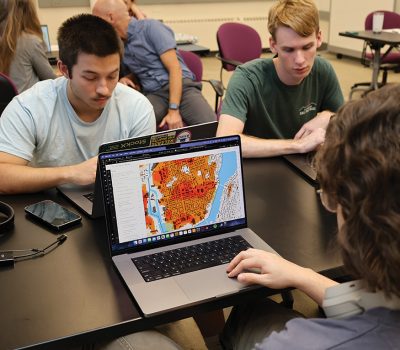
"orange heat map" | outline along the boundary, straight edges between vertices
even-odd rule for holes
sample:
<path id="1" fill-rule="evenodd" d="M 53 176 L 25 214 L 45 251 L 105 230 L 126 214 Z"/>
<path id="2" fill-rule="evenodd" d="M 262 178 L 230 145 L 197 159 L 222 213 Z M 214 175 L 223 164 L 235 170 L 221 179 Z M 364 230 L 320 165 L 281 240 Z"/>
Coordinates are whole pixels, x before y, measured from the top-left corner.
<path id="1" fill-rule="evenodd" d="M 154 193 L 150 194 L 147 183 L 143 183 L 142 187 L 142 191 L 146 220 L 146 226 L 152 235 L 158 234 L 153 216 L 149 214 L 159 208 L 163 208 L 163 217 L 165 221 L 165 225 L 170 229 L 177 230 L 189 224 L 190 226 L 195 225 L 206 218 L 210 205 L 214 199 L 217 188 L 217 181 L 216 176 L 217 162 L 211 160 L 209 156 L 200 156 L 193 158 L 189 158 L 153 164 L 150 175 L 152 180 L 152 184 L 160 195 L 157 201 L 157 207 L 155 203 Z"/>

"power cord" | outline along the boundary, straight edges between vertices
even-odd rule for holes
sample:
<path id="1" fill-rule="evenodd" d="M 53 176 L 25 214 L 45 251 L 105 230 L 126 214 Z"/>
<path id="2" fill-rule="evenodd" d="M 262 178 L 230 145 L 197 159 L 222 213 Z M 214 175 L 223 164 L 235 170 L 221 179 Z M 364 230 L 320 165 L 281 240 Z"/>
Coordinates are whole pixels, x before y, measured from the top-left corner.
<path id="1" fill-rule="evenodd" d="M 53 242 L 44 248 L 41 249 L 37 248 L 26 249 L 18 250 L 14 250 L 0 251 L 0 267 L 9 266 L 14 266 L 14 263 L 20 261 L 40 256 L 43 256 L 47 254 L 51 251 L 55 249 L 60 245 L 65 242 L 67 238 L 67 234 L 62 234 Z"/>

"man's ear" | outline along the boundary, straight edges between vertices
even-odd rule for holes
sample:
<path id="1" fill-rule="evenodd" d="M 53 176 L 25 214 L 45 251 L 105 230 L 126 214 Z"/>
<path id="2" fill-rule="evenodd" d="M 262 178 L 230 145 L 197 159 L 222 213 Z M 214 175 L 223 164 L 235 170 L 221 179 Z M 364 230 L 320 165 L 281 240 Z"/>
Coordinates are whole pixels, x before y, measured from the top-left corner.
<path id="1" fill-rule="evenodd" d="M 270 49 L 272 53 L 277 54 L 276 47 L 276 43 L 272 36 L 270 36 L 269 39 L 269 43 Z"/>
<path id="2" fill-rule="evenodd" d="M 69 71 L 67 65 L 66 65 L 60 60 L 58 60 L 57 65 L 58 68 L 61 73 L 65 78 L 70 79 L 70 76 Z"/>
<path id="3" fill-rule="evenodd" d="M 108 22 L 111 23 L 115 23 L 115 17 L 113 13 L 108 13 L 107 16 Z"/>
<path id="4" fill-rule="evenodd" d="M 323 39 L 321 30 L 319 30 L 316 36 L 317 40 L 317 48 L 318 48 L 322 45 L 322 41 Z"/>

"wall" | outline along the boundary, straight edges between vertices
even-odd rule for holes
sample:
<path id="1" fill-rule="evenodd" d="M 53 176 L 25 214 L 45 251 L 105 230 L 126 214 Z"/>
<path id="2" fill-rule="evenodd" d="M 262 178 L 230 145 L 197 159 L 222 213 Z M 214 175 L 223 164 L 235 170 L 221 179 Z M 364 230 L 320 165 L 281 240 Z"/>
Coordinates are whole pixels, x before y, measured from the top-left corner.
<path id="1" fill-rule="evenodd" d="M 90 13 L 91 11 L 90 7 L 66 7 L 60 8 L 62 7 L 52 8 L 39 8 L 38 5 L 38 0 L 34 0 L 36 4 L 37 9 L 38 9 L 39 19 L 42 24 L 47 24 L 49 29 L 50 41 L 52 45 L 57 45 L 57 31 L 59 26 L 63 22 L 68 18 L 74 15 L 82 13 Z"/>
<path id="2" fill-rule="evenodd" d="M 396 7 L 394 0 L 380 0 L 377 6 L 377 0 L 353 0 L 350 2 L 347 0 L 331 0 L 330 17 L 330 37 L 328 43 L 328 50 L 335 53 L 356 57 L 361 57 L 361 54 L 363 46 L 363 40 L 358 40 L 341 36 L 339 36 L 339 32 L 348 31 L 357 31 L 364 28 L 365 19 L 368 14 L 376 10 L 386 10 L 393 11 Z"/>
<path id="3" fill-rule="evenodd" d="M 267 14 L 272 2 L 271 0 L 257 1 L 237 2 L 182 4 L 178 7 L 176 4 L 154 5 L 144 5 L 140 7 L 149 17 L 161 19 L 176 32 L 191 34 L 197 36 L 199 44 L 208 47 L 212 50 L 217 50 L 217 46 L 215 34 L 220 24 L 229 21 L 236 21 L 248 24 L 257 30 L 261 36 L 264 48 L 268 47 Z M 57 29 L 63 21 L 73 15 L 81 13 L 90 13 L 90 7 L 75 8 L 71 7 L 63 8 L 38 8 L 39 16 L 41 23 L 48 25 L 50 34 L 50 40 L 53 45 L 56 44 Z M 321 16 L 321 28 L 323 32 L 324 42 L 328 42 L 328 29 L 329 27 L 328 16 Z M 317 6 L 326 14 L 329 9 L 330 0 L 316 0 Z M 92 5 L 96 0 L 91 0 Z M 35 0 L 36 6 L 39 0 Z"/>

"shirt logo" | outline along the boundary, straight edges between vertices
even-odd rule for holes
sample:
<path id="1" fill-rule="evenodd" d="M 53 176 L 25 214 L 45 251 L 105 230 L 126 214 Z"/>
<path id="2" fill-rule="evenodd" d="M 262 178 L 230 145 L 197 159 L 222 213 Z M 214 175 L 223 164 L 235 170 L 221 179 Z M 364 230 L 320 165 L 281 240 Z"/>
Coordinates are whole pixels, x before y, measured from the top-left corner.
<path id="1" fill-rule="evenodd" d="M 316 104 L 317 103 L 313 102 L 309 104 L 309 105 L 301 107 L 299 113 L 300 116 L 303 116 L 311 112 L 316 111 Z"/>

